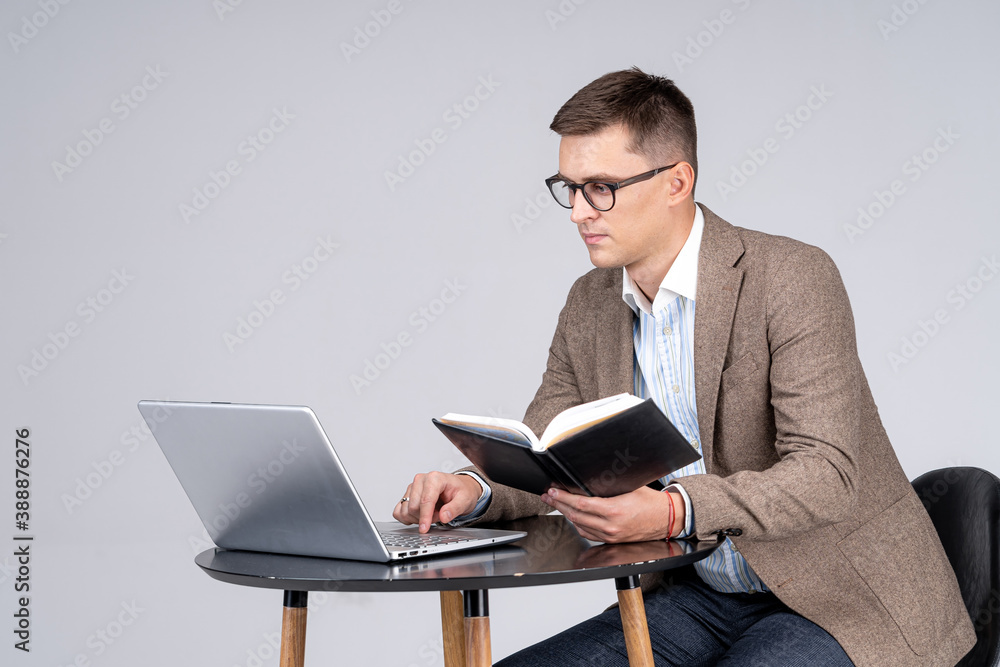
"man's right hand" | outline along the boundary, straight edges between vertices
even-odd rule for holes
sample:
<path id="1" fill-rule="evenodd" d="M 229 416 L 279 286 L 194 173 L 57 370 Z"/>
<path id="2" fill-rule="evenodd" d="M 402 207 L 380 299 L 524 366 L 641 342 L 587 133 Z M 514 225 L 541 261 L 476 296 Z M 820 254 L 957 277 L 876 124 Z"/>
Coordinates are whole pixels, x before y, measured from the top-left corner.
<path id="1" fill-rule="evenodd" d="M 479 483 L 471 475 L 446 473 L 434 472 L 417 474 L 402 495 L 405 500 L 397 503 L 393 511 L 393 517 L 398 521 L 405 524 L 418 524 L 420 533 L 426 533 L 432 524 L 439 521 L 445 523 L 470 512 L 474 509 L 483 491 Z"/>

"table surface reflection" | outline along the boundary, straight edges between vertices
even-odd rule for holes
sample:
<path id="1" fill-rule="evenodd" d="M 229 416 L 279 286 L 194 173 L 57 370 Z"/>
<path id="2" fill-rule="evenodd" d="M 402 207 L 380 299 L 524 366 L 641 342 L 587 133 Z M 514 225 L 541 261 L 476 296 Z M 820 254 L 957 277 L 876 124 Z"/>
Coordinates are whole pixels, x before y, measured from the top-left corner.
<path id="1" fill-rule="evenodd" d="M 475 590 L 556 584 L 626 577 L 684 566 L 708 556 L 721 542 L 702 542 L 682 540 L 641 542 L 611 545 L 591 542 L 580 536 L 571 523 L 560 515 L 548 515 L 497 524 L 498 528 L 528 531 L 527 536 L 512 544 L 390 563 L 382 563 L 273 554 L 213 548 L 196 556 L 196 562 L 209 576 L 225 582 L 254 587 L 304 591 L 334 591 L 357 592 Z"/>

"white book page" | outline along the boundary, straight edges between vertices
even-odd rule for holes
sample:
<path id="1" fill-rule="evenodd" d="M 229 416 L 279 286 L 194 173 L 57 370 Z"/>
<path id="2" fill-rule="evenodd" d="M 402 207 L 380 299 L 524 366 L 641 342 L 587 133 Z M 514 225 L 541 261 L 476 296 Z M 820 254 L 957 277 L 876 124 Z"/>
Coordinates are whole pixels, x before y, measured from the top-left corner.
<path id="1" fill-rule="evenodd" d="M 582 404 L 568 409 L 556 416 L 550 423 L 539 440 L 543 450 L 562 433 L 573 430 L 578 427 L 616 414 L 643 402 L 643 399 L 627 393 L 617 395 Z"/>
<path id="2" fill-rule="evenodd" d="M 448 413 L 439 420 L 445 423 L 457 426 L 464 426 L 493 435 L 502 439 L 529 444 L 532 449 L 543 450 L 535 434 L 524 424 L 514 419 L 466 415 L 455 413 Z"/>

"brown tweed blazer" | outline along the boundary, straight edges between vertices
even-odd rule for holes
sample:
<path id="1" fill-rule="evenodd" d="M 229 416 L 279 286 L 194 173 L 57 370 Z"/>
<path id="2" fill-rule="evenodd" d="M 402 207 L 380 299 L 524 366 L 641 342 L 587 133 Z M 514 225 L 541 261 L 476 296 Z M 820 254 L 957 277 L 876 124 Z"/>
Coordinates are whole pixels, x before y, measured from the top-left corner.
<path id="1" fill-rule="evenodd" d="M 691 498 L 698 537 L 709 538 L 721 528 L 743 531 L 733 542 L 759 576 L 784 603 L 832 633 L 858 667 L 951 667 L 975 644 L 975 636 L 952 571 L 932 525 L 899 464 L 882 425 L 858 357 L 851 309 L 839 272 L 823 251 L 793 240 L 734 227 L 704 208 L 705 226 L 699 257 L 694 351 L 697 412 L 707 474 L 683 477 L 682 484 Z M 633 389 L 633 313 L 621 298 L 621 269 L 594 269 L 574 283 L 559 319 L 542 383 L 523 421 L 539 434 L 557 413 L 575 404 Z M 492 483 L 493 499 L 481 522 L 549 512 L 536 496 Z"/>

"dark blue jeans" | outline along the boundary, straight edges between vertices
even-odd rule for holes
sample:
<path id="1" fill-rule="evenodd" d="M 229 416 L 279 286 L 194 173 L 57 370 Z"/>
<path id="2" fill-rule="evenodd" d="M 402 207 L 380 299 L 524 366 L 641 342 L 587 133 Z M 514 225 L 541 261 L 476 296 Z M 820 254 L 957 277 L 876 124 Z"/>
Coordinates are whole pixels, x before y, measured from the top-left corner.
<path id="1" fill-rule="evenodd" d="M 833 637 L 817 625 L 790 610 L 771 593 L 737 594 L 717 593 L 693 575 L 660 591 L 644 596 L 647 620 L 656 666 L 698 667 L 853 667 L 853 663 Z M 627 667 L 628 663 L 619 609 L 614 608 L 496 663 L 503 667 L 567 667 L 572 666 Z"/>

